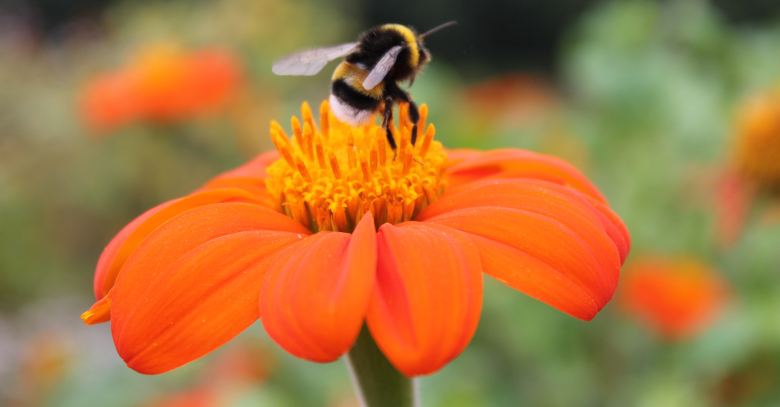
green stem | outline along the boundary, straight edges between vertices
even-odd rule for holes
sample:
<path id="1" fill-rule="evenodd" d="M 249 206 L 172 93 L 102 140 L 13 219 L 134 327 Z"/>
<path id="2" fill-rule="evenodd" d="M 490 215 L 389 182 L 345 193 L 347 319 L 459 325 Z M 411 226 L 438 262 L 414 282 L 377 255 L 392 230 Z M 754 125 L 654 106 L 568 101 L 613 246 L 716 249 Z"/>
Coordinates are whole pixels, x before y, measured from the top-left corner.
<path id="1" fill-rule="evenodd" d="M 364 325 L 354 346 L 347 356 L 347 363 L 359 398 L 363 407 L 414 407 L 418 405 L 415 395 L 414 381 L 406 377 L 393 367 L 375 343 L 366 325 Z"/>

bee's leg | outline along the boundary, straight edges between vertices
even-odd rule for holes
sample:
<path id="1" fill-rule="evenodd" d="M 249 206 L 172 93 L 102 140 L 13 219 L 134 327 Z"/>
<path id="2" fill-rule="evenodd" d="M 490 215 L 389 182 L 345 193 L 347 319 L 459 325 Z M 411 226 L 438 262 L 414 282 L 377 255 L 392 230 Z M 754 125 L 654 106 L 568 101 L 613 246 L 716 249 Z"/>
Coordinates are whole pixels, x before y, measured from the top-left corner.
<path id="1" fill-rule="evenodd" d="M 385 104 L 382 125 L 386 133 L 387 140 L 390 146 L 393 150 L 396 155 L 397 153 L 397 146 L 390 125 L 393 120 L 393 109 L 395 101 L 393 97 L 389 96 L 385 98 Z M 395 160 L 395 154 L 394 157 Z"/>
<path id="2" fill-rule="evenodd" d="M 399 99 L 409 104 L 409 118 L 413 125 L 411 136 L 411 142 L 413 146 L 416 144 L 418 126 L 420 119 L 419 111 L 417 106 L 414 102 L 409 94 L 399 88 L 395 88 Z"/>

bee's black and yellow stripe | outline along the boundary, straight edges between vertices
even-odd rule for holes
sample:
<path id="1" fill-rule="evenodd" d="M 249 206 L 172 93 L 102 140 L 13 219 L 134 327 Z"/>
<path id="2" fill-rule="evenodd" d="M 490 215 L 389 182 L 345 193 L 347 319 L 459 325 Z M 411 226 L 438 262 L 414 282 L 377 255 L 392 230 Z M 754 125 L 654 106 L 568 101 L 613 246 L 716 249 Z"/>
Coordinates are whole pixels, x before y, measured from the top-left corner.
<path id="1" fill-rule="evenodd" d="M 340 79 L 341 80 L 333 80 L 331 88 L 331 94 L 342 101 L 359 110 L 376 111 L 379 109 L 382 100 L 371 97 L 357 91 L 353 88 L 347 85 L 345 81 Z"/>
<path id="2" fill-rule="evenodd" d="M 344 61 L 337 68 L 332 76 L 331 94 L 346 104 L 356 109 L 361 110 L 374 112 L 379 109 L 383 99 L 384 83 L 379 84 L 371 90 L 365 89 L 362 84 L 369 72 L 368 71 L 348 62 Z"/>

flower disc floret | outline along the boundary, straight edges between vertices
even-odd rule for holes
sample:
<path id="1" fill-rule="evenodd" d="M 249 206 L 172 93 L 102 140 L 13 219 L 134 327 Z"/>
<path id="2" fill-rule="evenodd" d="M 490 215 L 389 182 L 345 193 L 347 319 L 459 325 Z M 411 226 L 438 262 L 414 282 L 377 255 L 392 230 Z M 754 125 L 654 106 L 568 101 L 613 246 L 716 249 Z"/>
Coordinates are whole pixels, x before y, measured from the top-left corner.
<path id="1" fill-rule="evenodd" d="M 293 140 L 289 139 L 279 124 L 274 121 L 271 126 L 271 138 L 282 157 L 268 167 L 267 189 L 278 205 L 277 209 L 313 231 L 332 231 L 351 232 L 367 212 L 372 214 L 377 228 L 386 223 L 395 224 L 413 219 L 421 210 L 437 200 L 447 186 L 442 173 L 448 157 L 439 141 L 434 141 L 435 127 L 430 124 L 424 133 L 419 129 L 416 146 L 410 143 L 412 127 L 406 107 L 402 107 L 399 128 L 392 133 L 399 135 L 397 155 L 387 145 L 385 132 L 381 126 L 372 124 L 356 128 L 337 121 L 325 100 L 321 105 L 319 127 L 315 122 L 308 104 L 304 102 L 302 109 L 303 125 L 296 116 L 292 118 Z M 422 119 L 420 129 L 424 128 L 427 108 L 424 104 L 421 109 Z"/>

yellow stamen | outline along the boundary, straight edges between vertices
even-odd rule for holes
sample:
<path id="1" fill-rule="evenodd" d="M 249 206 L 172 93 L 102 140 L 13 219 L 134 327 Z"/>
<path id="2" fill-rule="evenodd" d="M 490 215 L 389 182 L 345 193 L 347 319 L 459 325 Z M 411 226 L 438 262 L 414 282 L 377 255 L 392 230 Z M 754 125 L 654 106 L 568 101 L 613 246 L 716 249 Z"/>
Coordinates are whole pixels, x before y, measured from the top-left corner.
<path id="1" fill-rule="evenodd" d="M 407 103 L 402 103 L 400 104 L 399 105 L 399 128 L 400 128 L 402 132 L 407 126 L 409 121 L 408 116 L 409 108 L 409 104 Z"/>
<path id="2" fill-rule="evenodd" d="M 360 163 L 363 176 L 363 179 L 365 183 L 369 183 L 371 180 L 371 172 L 369 166 L 369 164 L 364 155 L 361 155 Z"/>
<path id="3" fill-rule="evenodd" d="M 439 142 L 432 140 L 435 133 L 433 126 L 429 126 L 420 146 L 420 158 L 410 143 L 410 122 L 407 108 L 402 109 L 396 138 L 399 142 L 399 160 L 388 161 L 386 136 L 382 128 L 374 123 L 357 129 L 334 119 L 327 103 L 322 103 L 320 110 L 320 127 L 324 133 L 316 132 L 316 123 L 311 123 L 303 106 L 303 123 L 296 118 L 292 118 L 294 141 L 288 139 L 278 124 L 271 124 L 271 138 L 282 157 L 267 168 L 266 186 L 278 210 L 314 231 L 332 231 L 351 232 L 363 216 L 371 212 L 377 228 L 385 223 L 396 223 L 413 219 L 425 207 L 436 200 L 447 186 L 443 173 L 448 158 Z M 413 161 L 420 161 L 422 165 L 415 165 Z"/>
<path id="4" fill-rule="evenodd" d="M 406 157 L 406 149 L 402 147 L 399 146 L 397 152 L 398 150 L 398 162 L 401 163 L 402 166 L 405 161 Z"/>
<path id="5" fill-rule="evenodd" d="M 391 218 L 393 224 L 403 222 L 403 210 L 402 203 L 397 200 L 394 200 L 391 206 L 388 207 L 388 214 L 389 222 Z"/>
<path id="6" fill-rule="evenodd" d="M 425 129 L 428 113 L 428 108 L 425 104 L 421 106 L 419 110 L 420 114 L 420 119 L 418 125 L 417 131 L 417 135 L 416 139 L 418 143 L 420 142 L 420 138 L 421 134 Z"/>
<path id="7" fill-rule="evenodd" d="M 342 206 L 338 206 L 333 208 L 332 229 L 338 231 L 343 231 L 348 230 L 349 226 L 348 225 L 345 208 Z"/>
<path id="8" fill-rule="evenodd" d="M 285 194 L 285 204 L 287 207 L 286 214 L 307 227 L 310 227 L 310 216 L 306 208 L 302 197 L 300 191 L 292 190 L 289 194 Z"/>
<path id="9" fill-rule="evenodd" d="M 384 133 L 380 128 L 375 132 L 376 136 L 377 144 L 377 149 L 378 153 L 379 163 L 382 167 L 386 166 L 386 152 L 387 148 L 386 143 L 386 137 Z"/>
<path id="10" fill-rule="evenodd" d="M 399 136 L 398 141 L 399 139 L 398 146 L 397 146 L 400 153 L 400 161 L 402 164 L 405 162 L 406 156 L 407 150 L 406 152 L 406 147 L 409 142 L 409 141 L 406 137 L 406 132 L 402 130 L 400 135 Z"/>
<path id="11" fill-rule="evenodd" d="M 304 162 L 300 160 L 296 160 L 296 165 L 299 172 L 307 182 L 312 182 L 311 176 L 310 175 L 306 167 Z"/>
<path id="12" fill-rule="evenodd" d="M 302 110 L 302 117 L 304 121 L 304 123 L 308 123 L 311 127 L 311 130 L 315 132 L 317 131 L 317 129 L 313 116 L 311 109 L 308 103 L 307 102 L 303 102 L 301 110 Z"/>
<path id="13" fill-rule="evenodd" d="M 435 191 L 429 186 L 423 186 L 424 193 L 429 204 L 434 202 L 437 200 L 438 196 L 440 193 L 436 191 Z"/>
<path id="14" fill-rule="evenodd" d="M 359 206 L 359 202 L 357 198 L 353 196 L 348 199 L 347 206 L 347 214 L 352 221 L 352 224 L 355 225 L 357 224 L 357 219 Z"/>
<path id="15" fill-rule="evenodd" d="M 424 159 L 431 145 L 431 143 L 435 134 L 435 128 L 433 124 L 430 124 L 427 129 L 424 138 L 423 142 L 420 149 L 420 155 L 421 159 Z"/>
<path id="16" fill-rule="evenodd" d="M 404 201 L 403 210 L 403 221 L 407 221 L 411 220 L 414 214 L 415 206 L 415 200 L 411 199 L 407 199 Z"/>
<path id="17" fill-rule="evenodd" d="M 275 130 L 282 136 L 286 139 L 288 138 L 287 134 L 284 131 L 282 127 L 279 123 L 272 119 L 271 124 L 271 130 Z"/>
<path id="18" fill-rule="evenodd" d="M 370 159 L 370 163 L 371 173 L 376 172 L 377 168 L 377 163 L 378 155 L 376 142 L 375 140 L 371 142 Z"/>
<path id="19" fill-rule="evenodd" d="M 402 160 L 403 164 L 402 175 L 408 175 L 413 159 L 413 149 L 410 144 L 407 144 L 405 148 L 402 152 Z"/>
<path id="20" fill-rule="evenodd" d="M 293 116 L 291 119 L 291 124 L 293 131 L 295 141 L 302 152 L 305 152 L 305 143 L 303 139 L 301 124 L 297 117 Z"/>
<path id="21" fill-rule="evenodd" d="M 354 139 L 354 130 L 349 130 L 347 138 L 347 149 L 348 161 L 350 169 L 356 169 L 356 155 Z"/>
<path id="22" fill-rule="evenodd" d="M 271 135 L 272 141 L 279 152 L 285 160 L 291 167 L 296 166 L 289 148 L 289 141 L 285 136 L 281 136 L 276 129 L 271 129 Z"/>
<path id="23" fill-rule="evenodd" d="M 319 134 L 317 134 L 314 141 L 317 159 L 320 169 L 326 169 L 326 163 L 323 144 L 322 145 L 322 140 Z"/>
<path id="24" fill-rule="evenodd" d="M 329 152 L 329 159 L 332 171 L 333 171 L 334 177 L 338 180 L 339 180 L 343 177 L 342 176 L 338 162 L 337 158 L 336 157 L 333 153 L 334 152 Z"/>
<path id="25" fill-rule="evenodd" d="M 332 230 L 332 223 L 331 214 L 326 205 L 323 207 L 315 207 L 313 208 L 316 213 L 315 217 L 317 225 L 318 231 L 325 231 Z"/>
<path id="26" fill-rule="evenodd" d="M 323 137 L 327 139 L 329 136 L 329 104 L 327 100 L 324 100 L 320 106 L 320 124 L 321 130 Z M 427 113 L 427 108 L 426 111 Z"/>
<path id="27" fill-rule="evenodd" d="M 307 121 L 305 122 L 303 128 L 303 138 L 305 145 L 305 154 L 310 160 L 314 159 L 313 144 L 313 140 L 312 128 Z"/>

